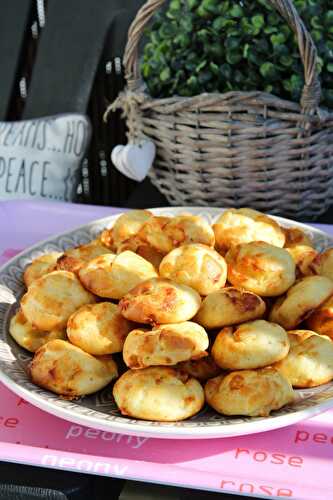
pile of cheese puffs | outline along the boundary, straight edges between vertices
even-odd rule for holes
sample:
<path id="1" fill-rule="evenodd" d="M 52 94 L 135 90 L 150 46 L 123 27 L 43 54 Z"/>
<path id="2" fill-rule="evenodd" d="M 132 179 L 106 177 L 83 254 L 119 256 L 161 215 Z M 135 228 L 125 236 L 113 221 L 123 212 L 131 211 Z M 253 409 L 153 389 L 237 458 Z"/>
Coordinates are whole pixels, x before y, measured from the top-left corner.
<path id="1" fill-rule="evenodd" d="M 187 419 L 198 413 L 206 403 L 223 415 L 267 416 L 295 399 L 294 388 L 314 387 L 332 381 L 333 375 L 333 248 L 320 253 L 314 248 L 311 240 L 300 228 L 283 228 L 271 217 L 251 209 L 243 208 L 224 211 L 212 226 L 202 217 L 191 215 L 168 217 L 155 216 L 147 210 L 135 210 L 122 214 L 113 225 L 88 244 L 40 256 L 26 267 L 23 278 L 27 289 L 20 302 L 20 308 L 10 321 L 10 333 L 17 343 L 34 354 L 28 371 L 34 383 L 71 400 L 95 392 L 112 382 L 114 399 L 121 413 L 129 417 L 159 421 L 175 421 Z M 115 353 L 122 353 L 123 365 L 115 363 Z"/>

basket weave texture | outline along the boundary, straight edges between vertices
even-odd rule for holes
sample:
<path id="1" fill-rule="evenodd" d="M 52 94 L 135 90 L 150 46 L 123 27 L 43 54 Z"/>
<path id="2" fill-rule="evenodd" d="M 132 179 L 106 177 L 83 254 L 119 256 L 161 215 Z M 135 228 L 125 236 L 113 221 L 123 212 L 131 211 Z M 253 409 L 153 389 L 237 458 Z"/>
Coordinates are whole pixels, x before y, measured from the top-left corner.
<path id="1" fill-rule="evenodd" d="M 153 168 L 148 172 L 152 182 L 167 198 L 172 205 L 191 205 L 235 207 L 247 206 L 275 214 L 296 218 L 315 218 L 326 211 L 333 202 L 333 112 L 319 107 L 321 90 L 316 68 L 317 52 L 311 37 L 290 0 L 269 0 L 295 33 L 304 67 L 305 84 L 300 104 L 282 99 L 264 92 L 230 92 L 222 94 L 203 94 L 193 97 L 176 97 L 156 99 L 149 96 L 142 81 L 139 68 L 138 47 L 144 28 L 157 9 L 162 6 L 165 0 L 149 0 L 139 11 L 129 30 L 124 59 L 127 88 L 114 103 L 114 107 L 122 107 L 127 120 L 129 141 L 135 142 L 146 135 L 155 142 L 157 153 Z"/>

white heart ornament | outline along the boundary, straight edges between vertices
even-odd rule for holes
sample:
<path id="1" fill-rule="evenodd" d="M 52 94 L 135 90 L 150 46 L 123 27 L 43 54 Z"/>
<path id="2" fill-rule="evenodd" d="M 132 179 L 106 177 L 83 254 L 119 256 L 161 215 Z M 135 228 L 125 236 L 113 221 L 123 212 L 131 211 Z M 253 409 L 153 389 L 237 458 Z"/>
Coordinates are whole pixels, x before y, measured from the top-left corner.
<path id="1" fill-rule="evenodd" d="M 155 144 L 151 141 L 147 140 L 141 140 L 139 143 L 135 144 L 130 143 L 125 146 L 116 146 L 112 152 L 112 160 L 117 169 L 130 178 L 140 182 L 145 178 L 152 165 L 156 152 Z"/>
<path id="2" fill-rule="evenodd" d="M 126 172 L 126 167 L 123 162 L 122 157 L 122 153 L 125 147 L 124 145 L 117 145 L 112 151 L 111 155 L 111 159 L 114 165 L 119 171 L 125 175 L 127 175 Z"/>
<path id="3" fill-rule="evenodd" d="M 128 177 L 132 178 L 132 174 L 128 169 L 126 165 L 123 160 L 123 152 L 125 148 L 126 147 L 122 145 L 118 145 L 112 150 L 111 157 L 112 162 L 119 172 Z"/>
<path id="4" fill-rule="evenodd" d="M 111 159 L 115 167 L 118 162 L 118 157 L 119 157 L 121 152 L 124 148 L 124 146 L 122 145 L 118 145 L 114 147 L 111 154 Z"/>

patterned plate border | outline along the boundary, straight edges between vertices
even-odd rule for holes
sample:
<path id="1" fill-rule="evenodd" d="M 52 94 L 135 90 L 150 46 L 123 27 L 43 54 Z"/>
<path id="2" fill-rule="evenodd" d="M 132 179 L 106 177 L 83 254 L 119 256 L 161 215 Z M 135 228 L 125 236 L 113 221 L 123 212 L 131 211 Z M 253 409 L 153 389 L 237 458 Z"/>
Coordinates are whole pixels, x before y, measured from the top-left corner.
<path id="1" fill-rule="evenodd" d="M 27 375 L 25 367 L 30 358 L 27 352 L 17 346 L 8 335 L 8 323 L 24 290 L 22 279 L 23 269 L 31 260 L 44 253 L 65 249 L 69 247 L 85 243 L 92 239 L 104 228 L 111 227 L 120 214 L 116 214 L 79 227 L 73 230 L 52 237 L 31 247 L 17 255 L 0 268 L 0 380 L 10 389 L 34 405 L 54 415 L 75 423 L 107 431 L 133 435 L 174 439 L 185 438 L 195 439 L 236 436 L 266 431 L 286 426 L 318 414 L 333 407 L 333 382 L 317 388 L 299 391 L 297 402 L 273 413 L 270 417 L 261 418 L 239 417 L 223 417 L 207 407 L 194 417 L 184 422 L 166 423 L 137 420 L 121 416 L 112 398 L 112 388 L 109 386 L 97 394 L 74 401 L 67 401 L 32 384 Z M 223 212 L 223 208 L 187 207 L 169 207 L 151 210 L 156 215 L 174 216 L 184 212 L 201 216 L 211 223 Z M 300 227 L 310 235 L 319 251 L 333 245 L 333 238 L 319 230 L 303 224 L 279 217 L 273 217 L 284 227 Z"/>

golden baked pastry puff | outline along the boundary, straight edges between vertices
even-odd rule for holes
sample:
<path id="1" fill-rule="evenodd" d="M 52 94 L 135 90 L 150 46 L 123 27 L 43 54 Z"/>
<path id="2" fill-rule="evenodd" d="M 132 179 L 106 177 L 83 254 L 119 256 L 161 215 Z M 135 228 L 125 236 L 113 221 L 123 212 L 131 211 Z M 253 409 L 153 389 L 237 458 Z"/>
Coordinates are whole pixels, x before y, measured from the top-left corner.
<path id="1" fill-rule="evenodd" d="M 159 266 L 164 256 L 164 255 L 159 252 L 149 244 L 143 241 L 137 236 L 133 236 L 127 240 L 118 247 L 117 253 L 120 253 L 124 251 L 129 250 L 133 252 L 142 257 L 153 265 L 158 272 Z"/>
<path id="2" fill-rule="evenodd" d="M 131 210 L 119 216 L 115 222 L 112 228 L 112 236 L 113 244 L 117 250 L 121 244 L 122 244 L 132 236 L 136 236 L 142 227 L 144 223 L 152 217 L 152 213 L 147 210 Z"/>
<path id="3" fill-rule="evenodd" d="M 265 417 L 269 415 L 272 410 L 276 410 L 294 401 L 295 394 L 288 380 L 275 369 L 268 367 L 263 369 L 253 370 L 244 370 L 231 372 L 227 375 L 221 375 L 207 381 L 205 388 L 206 402 L 218 412 L 225 415 L 242 415 L 254 417 L 259 416 Z"/>
<path id="4" fill-rule="evenodd" d="M 333 340 L 333 296 L 330 296 L 325 302 L 312 312 L 306 321 L 307 326 L 310 330 L 322 335 L 325 335 L 329 337 Z"/>
<path id="5" fill-rule="evenodd" d="M 25 269 L 23 276 L 23 280 L 27 288 L 28 288 L 33 281 L 48 273 L 54 271 L 57 263 L 57 260 L 61 257 L 62 253 L 58 252 L 50 252 L 52 253 L 45 254 L 33 260 Z"/>
<path id="6" fill-rule="evenodd" d="M 181 323 L 160 325 L 154 328 L 150 331 L 146 330 L 138 329 L 131 331 L 125 340 L 123 352 L 123 357 L 125 362 L 128 367 L 134 369 L 143 368 L 156 365 L 174 365 L 179 362 L 203 357 L 207 355 L 206 350 L 209 344 L 208 336 L 205 330 L 198 324 L 189 321 Z"/>
<path id="7" fill-rule="evenodd" d="M 313 248 L 309 246 L 305 245 L 295 245 L 286 249 L 290 254 L 294 260 L 296 267 L 296 271 L 297 277 L 302 277 L 310 275 L 315 274 L 311 268 L 312 263 L 316 258 L 318 256 L 318 252 Z"/>
<path id="8" fill-rule="evenodd" d="M 20 309 L 11 319 L 9 327 L 9 333 L 18 344 L 25 349 L 31 352 L 35 352 L 37 349 L 51 340 L 56 339 L 61 339 L 65 340 L 67 338 L 65 329 L 59 330 L 54 330 L 47 332 L 38 330 L 30 323 L 27 320 Z"/>
<path id="9" fill-rule="evenodd" d="M 178 323 L 189 320 L 194 317 L 200 308 L 201 300 L 200 295 L 193 289 L 185 285 L 179 284 L 164 278 L 153 278 L 142 283 L 134 288 L 120 300 L 119 307 L 122 315 L 128 319 L 140 323 L 151 324 Z"/>
<path id="10" fill-rule="evenodd" d="M 333 282 L 329 279 L 323 276 L 311 276 L 300 279 L 283 296 L 277 299 L 270 312 L 269 320 L 278 323 L 287 330 L 293 329 L 311 315 L 312 311 L 322 305 L 333 293 Z"/>
<path id="11" fill-rule="evenodd" d="M 239 244 L 248 243 L 254 241 L 262 241 L 278 247 L 283 247 L 285 242 L 285 234 L 283 230 L 275 220 L 268 216 L 258 211 L 248 208 L 244 208 L 236 209 L 232 208 L 227 210 L 218 218 L 213 226 L 216 240 L 216 248 L 224 253 L 234 246 Z"/>
<path id="12" fill-rule="evenodd" d="M 153 265 L 141 257 L 130 251 L 125 251 L 115 256 L 112 254 L 107 254 L 92 260 L 79 270 L 79 278 L 85 287 L 97 296 L 106 298 L 119 299 L 140 283 L 150 278 L 157 277 L 157 273 Z"/>
<path id="13" fill-rule="evenodd" d="M 215 339 L 211 353 L 214 360 L 221 368 L 229 370 L 248 369 L 253 369 L 267 366 L 286 357 L 289 351 L 289 342 L 287 333 L 280 325 L 263 320 L 257 320 L 232 327 L 226 327 L 221 330 Z"/>
<path id="14" fill-rule="evenodd" d="M 295 270 L 295 262 L 287 250 L 269 244 L 264 242 L 252 242 L 231 247 L 225 257 L 228 268 L 228 279 L 230 283 L 236 287 L 243 288 L 264 297 L 269 297 L 281 295 L 292 286 L 296 279 Z"/>
<path id="15" fill-rule="evenodd" d="M 199 216 L 191 215 L 181 215 L 170 218 L 160 217 L 154 217 L 144 224 L 138 235 L 142 240 L 147 242 L 154 248 L 163 254 L 167 254 L 173 249 L 185 244 L 198 243 L 213 247 L 215 242 L 215 238 L 213 230 L 206 220 Z"/>
<path id="16" fill-rule="evenodd" d="M 310 237 L 301 229 L 297 227 L 292 227 L 290 228 L 283 228 L 283 231 L 285 235 L 285 245 L 284 243 L 285 248 L 291 248 L 297 246 L 306 246 L 313 247 L 312 241 Z"/>
<path id="17" fill-rule="evenodd" d="M 186 419 L 194 415 L 200 411 L 204 404 L 204 392 L 199 382 L 182 371 L 169 367 L 158 366 L 146 368 L 139 370 L 130 370 L 124 373 L 116 382 L 114 386 L 113 393 L 117 406 L 123 415 L 141 419 L 161 421 L 177 421 Z"/>
<path id="18" fill-rule="evenodd" d="M 76 397 L 93 393 L 101 389 L 117 377 L 118 374 L 116 365 L 111 356 L 107 356 L 95 357 L 85 352 L 81 349 L 64 340 L 52 340 L 37 350 L 30 365 L 30 373 L 32 381 L 37 385 L 56 393 L 71 399 Z"/>
<path id="19" fill-rule="evenodd" d="M 311 263 L 309 267 L 311 271 L 315 274 L 321 275 L 333 280 L 333 248 L 328 248 L 323 252 L 317 255 L 315 259 Z"/>
<path id="20" fill-rule="evenodd" d="M 65 328 L 69 316 L 77 309 L 83 305 L 95 302 L 95 297 L 84 288 L 75 274 L 67 271 L 53 271 L 32 282 L 27 291 L 21 300 L 21 307 L 24 315 L 27 319 L 35 328 L 43 331 L 47 331 Z"/>
<path id="21" fill-rule="evenodd" d="M 64 270 L 74 272 L 78 272 L 80 268 L 84 266 L 87 263 L 95 258 L 105 254 L 112 254 L 109 248 L 108 248 L 99 241 L 101 240 L 94 240 L 89 243 L 72 248 L 67 249 L 62 255 L 58 258 L 56 268 L 58 270 Z"/>
<path id="22" fill-rule="evenodd" d="M 247 321 L 258 319 L 264 315 L 266 307 L 265 303 L 262 298 L 254 293 L 232 287 L 227 287 L 206 296 L 203 301 L 199 311 L 194 320 L 206 328 L 211 329 L 243 323 Z"/>
<path id="23" fill-rule="evenodd" d="M 187 244 L 173 250 L 164 257 L 159 267 L 160 276 L 174 280 L 175 282 L 189 286 L 196 290 L 201 295 L 206 295 L 220 289 L 225 286 L 227 275 L 227 266 L 224 258 L 213 249 L 207 246 L 200 244 Z"/>
<path id="24" fill-rule="evenodd" d="M 313 387 L 327 383 L 333 380 L 333 343 L 331 339 L 325 336 L 319 335 L 311 331 L 305 330 L 288 331 L 290 342 L 290 350 L 288 356 L 273 366 L 295 387 L 302 388 Z"/>
<path id="25" fill-rule="evenodd" d="M 67 334 L 71 343 L 79 347 L 86 352 L 95 355 L 101 355 L 110 354 L 122 351 L 126 337 L 133 328 L 133 324 L 125 319 L 120 313 L 117 306 L 110 302 L 101 302 L 96 304 L 90 304 L 83 306 L 73 313 L 70 317 L 67 324 Z"/>

